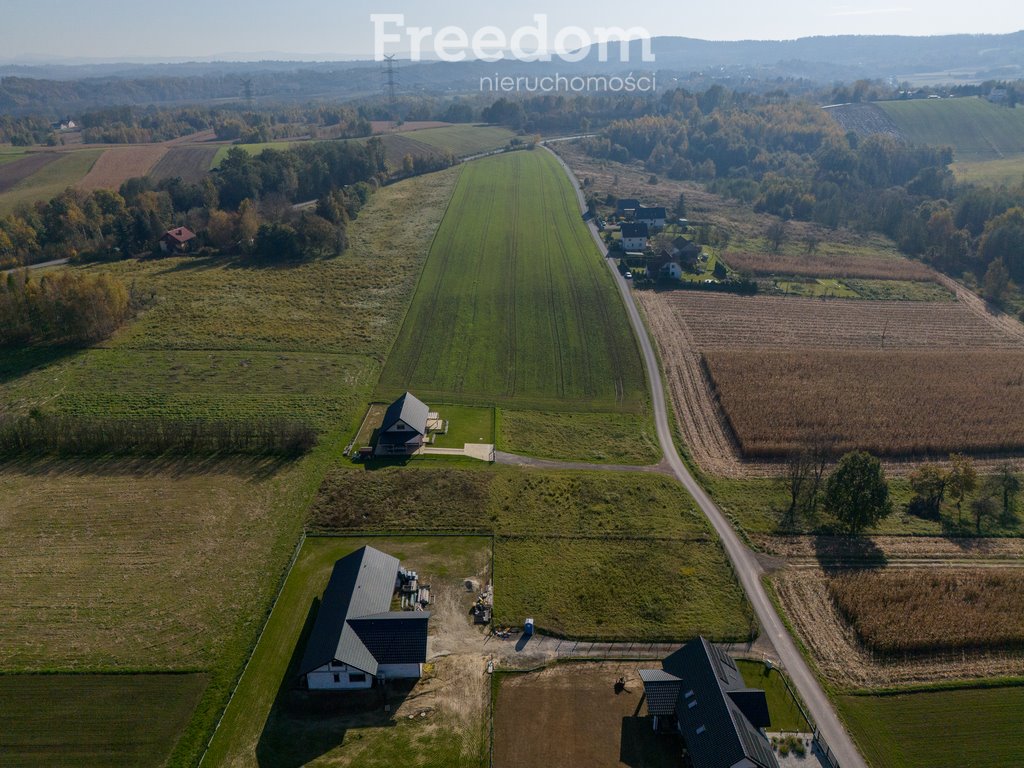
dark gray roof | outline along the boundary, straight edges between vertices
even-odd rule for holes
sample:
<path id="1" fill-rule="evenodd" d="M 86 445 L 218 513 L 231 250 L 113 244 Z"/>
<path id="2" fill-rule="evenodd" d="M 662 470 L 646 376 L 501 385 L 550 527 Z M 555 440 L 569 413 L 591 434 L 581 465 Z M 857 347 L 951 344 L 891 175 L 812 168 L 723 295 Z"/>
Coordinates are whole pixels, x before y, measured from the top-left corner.
<path id="1" fill-rule="evenodd" d="M 639 673 L 644 686 L 648 712 L 653 715 L 669 715 L 674 713 L 681 683 L 679 678 L 662 670 L 646 669 L 640 669 Z"/>
<path id="2" fill-rule="evenodd" d="M 399 568 L 399 559 L 368 546 L 364 546 L 336 562 L 324 594 L 299 670 L 300 674 L 305 674 L 336 660 L 375 676 L 380 663 L 422 663 L 426 658 L 426 640 L 428 612 L 390 612 L 390 607 Z M 385 637 L 397 649 L 393 654 L 386 647 Z M 403 660 L 393 662 L 392 656 Z"/>
<path id="3" fill-rule="evenodd" d="M 429 412 L 428 406 L 410 393 L 406 392 L 388 407 L 381 425 L 381 433 L 385 432 L 401 420 L 420 435 L 426 435 L 426 425 Z"/>
<path id="4" fill-rule="evenodd" d="M 646 223 L 623 223 L 620 228 L 622 238 L 645 237 L 649 236 L 649 229 Z"/>
<path id="5" fill-rule="evenodd" d="M 779 768 L 767 739 L 748 718 L 745 708 L 761 721 L 767 710 L 765 701 L 762 709 L 756 689 L 747 688 L 735 663 L 728 655 L 702 638 L 697 638 L 666 658 L 663 663 L 664 670 L 681 680 L 675 711 L 680 730 L 695 768 L 728 768 L 745 759 L 762 768 Z M 735 692 L 743 706 L 731 696 Z"/>
<path id="6" fill-rule="evenodd" d="M 648 208 L 644 207 L 639 207 L 635 209 L 634 216 L 635 219 L 661 219 L 666 218 L 666 209 L 663 207 L 652 207 Z"/>
<path id="7" fill-rule="evenodd" d="M 640 207 L 639 201 L 635 199 L 621 199 L 617 201 L 617 206 L 616 210 L 619 212 Z"/>

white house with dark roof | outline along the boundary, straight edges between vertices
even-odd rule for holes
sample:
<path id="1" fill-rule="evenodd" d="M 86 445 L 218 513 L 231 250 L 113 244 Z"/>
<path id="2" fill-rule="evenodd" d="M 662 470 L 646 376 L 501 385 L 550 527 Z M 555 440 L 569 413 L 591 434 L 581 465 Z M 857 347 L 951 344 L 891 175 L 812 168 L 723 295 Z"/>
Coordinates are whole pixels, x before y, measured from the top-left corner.
<path id="1" fill-rule="evenodd" d="M 650 227 L 663 228 L 666 223 L 666 209 L 663 207 L 641 207 L 635 209 L 633 216 L 633 220 L 638 223 L 646 224 Z"/>
<path id="2" fill-rule="evenodd" d="M 327 586 L 298 671 L 309 689 L 350 690 L 370 688 L 375 680 L 408 679 L 420 678 L 427 655 L 427 638 L 430 613 L 425 611 L 392 611 L 391 604 L 398 580 L 400 561 L 396 558 L 366 545 L 336 562 Z"/>
<path id="3" fill-rule="evenodd" d="M 423 446 L 428 430 L 428 419 L 430 415 L 428 406 L 407 391 L 388 407 L 379 430 L 375 452 L 378 455 L 411 455 Z"/>
<path id="4" fill-rule="evenodd" d="M 649 234 L 649 230 L 647 224 L 629 223 L 625 223 L 620 226 L 621 243 L 622 249 L 626 251 L 642 251 L 646 249 Z"/>
<path id="5" fill-rule="evenodd" d="M 732 657 L 699 636 L 663 660 L 661 669 L 639 669 L 644 686 L 649 714 L 654 715 L 655 727 L 668 723 L 681 734 L 693 768 L 778 768 L 778 763 L 763 729 L 771 724 L 764 690 L 747 687 Z"/>

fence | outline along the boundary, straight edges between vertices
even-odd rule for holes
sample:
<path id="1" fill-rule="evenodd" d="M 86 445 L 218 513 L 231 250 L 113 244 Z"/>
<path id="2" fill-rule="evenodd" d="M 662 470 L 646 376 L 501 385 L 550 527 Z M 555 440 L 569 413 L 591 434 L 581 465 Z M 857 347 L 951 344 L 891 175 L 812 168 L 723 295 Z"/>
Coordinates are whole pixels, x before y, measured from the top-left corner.
<path id="1" fill-rule="evenodd" d="M 815 726 L 814 733 L 814 742 L 818 747 L 821 755 L 827 762 L 831 768 L 840 768 L 839 762 L 818 729 Z"/>

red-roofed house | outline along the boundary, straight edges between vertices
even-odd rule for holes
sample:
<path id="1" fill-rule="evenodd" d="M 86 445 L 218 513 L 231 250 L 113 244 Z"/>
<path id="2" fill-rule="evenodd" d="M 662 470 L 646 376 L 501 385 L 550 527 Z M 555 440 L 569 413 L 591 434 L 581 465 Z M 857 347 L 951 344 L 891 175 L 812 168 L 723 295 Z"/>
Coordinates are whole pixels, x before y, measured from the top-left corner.
<path id="1" fill-rule="evenodd" d="M 177 227 L 166 232 L 160 239 L 160 248 L 163 253 L 180 253 L 187 252 L 189 248 L 189 243 L 197 237 L 192 231 L 185 227 Z"/>

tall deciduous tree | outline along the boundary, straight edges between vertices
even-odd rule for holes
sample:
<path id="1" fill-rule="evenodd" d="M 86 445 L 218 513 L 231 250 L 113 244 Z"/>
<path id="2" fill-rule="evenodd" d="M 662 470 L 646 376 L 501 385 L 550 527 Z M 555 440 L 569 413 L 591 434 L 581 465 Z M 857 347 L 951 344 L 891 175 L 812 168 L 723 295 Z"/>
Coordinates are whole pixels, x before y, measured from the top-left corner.
<path id="1" fill-rule="evenodd" d="M 867 452 L 849 452 L 842 457 L 826 483 L 825 506 L 851 534 L 856 534 L 873 525 L 890 514 L 892 509 L 888 485 L 879 460 Z"/>
<path id="2" fill-rule="evenodd" d="M 947 486 L 951 499 L 956 503 L 958 514 L 958 522 L 962 523 L 962 504 L 966 497 L 977 488 L 977 474 L 972 459 L 962 454 L 951 454 L 949 458 L 951 465 Z"/>

